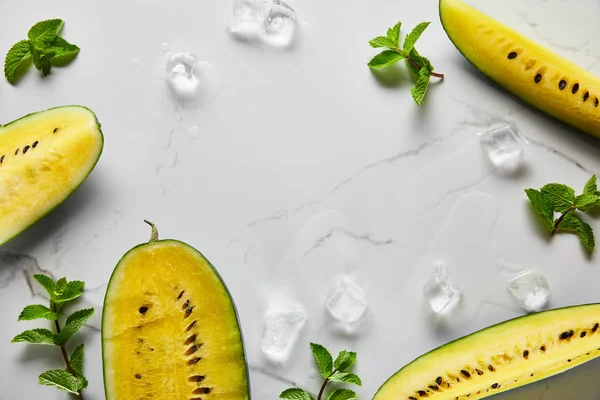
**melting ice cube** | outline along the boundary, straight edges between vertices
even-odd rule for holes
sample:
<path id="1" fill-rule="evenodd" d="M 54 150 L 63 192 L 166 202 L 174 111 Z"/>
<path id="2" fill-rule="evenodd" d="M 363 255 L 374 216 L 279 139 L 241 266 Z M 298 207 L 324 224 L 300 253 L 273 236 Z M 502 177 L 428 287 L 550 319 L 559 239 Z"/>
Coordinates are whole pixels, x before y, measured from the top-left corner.
<path id="1" fill-rule="evenodd" d="M 366 295 L 363 290 L 347 277 L 341 277 L 336 282 L 330 292 L 325 304 L 327 309 L 334 318 L 344 323 L 352 323 L 358 321 L 364 313 L 367 307 Z"/>
<path id="2" fill-rule="evenodd" d="M 305 323 L 306 319 L 305 313 L 301 310 L 279 310 L 268 314 L 265 321 L 265 327 L 261 345 L 263 353 L 271 360 L 277 362 L 285 362 L 297 339 L 297 338 Z"/>
<path id="3" fill-rule="evenodd" d="M 449 310 L 457 304 L 462 296 L 462 292 L 454 285 L 449 276 L 447 270 L 443 264 L 438 263 L 434 274 L 425 285 L 423 289 L 424 296 L 429 303 L 434 312 L 439 314 L 445 310 Z"/>
<path id="4" fill-rule="evenodd" d="M 530 143 L 513 124 L 509 124 L 498 128 L 484 132 L 479 134 L 480 140 L 492 164 L 497 167 L 504 167 L 513 168 L 517 167 L 521 159 L 523 151 Z"/>
<path id="5" fill-rule="evenodd" d="M 293 41 L 296 30 L 296 11 L 284 2 L 279 0 L 233 0 L 232 9 L 232 18 L 228 23 L 232 32 L 244 39 L 252 42 L 257 41 L 275 47 L 288 47 Z"/>
<path id="6" fill-rule="evenodd" d="M 167 61 L 166 68 L 166 81 L 169 86 L 176 97 L 183 105 L 200 106 L 208 103 L 215 99 L 218 93 L 219 77 L 213 65 L 206 62 L 199 62 L 196 56 L 188 52 L 179 52 L 171 54 Z"/>
<path id="7" fill-rule="evenodd" d="M 509 281 L 508 288 L 514 297 L 520 304 L 522 308 L 529 312 L 539 311 L 549 300 L 551 292 L 549 285 L 545 277 L 540 271 L 533 269 L 529 269 L 520 273 Z"/>

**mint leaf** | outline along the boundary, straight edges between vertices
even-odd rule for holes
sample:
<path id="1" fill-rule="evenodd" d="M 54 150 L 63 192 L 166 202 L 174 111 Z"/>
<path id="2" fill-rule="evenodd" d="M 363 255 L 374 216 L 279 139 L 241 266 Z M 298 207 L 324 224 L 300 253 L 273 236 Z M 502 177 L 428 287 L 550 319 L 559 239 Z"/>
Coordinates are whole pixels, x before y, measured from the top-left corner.
<path id="1" fill-rule="evenodd" d="M 94 313 L 94 308 L 84 309 L 76 311 L 67 318 L 65 325 L 58 336 L 58 340 L 59 344 L 63 344 L 71 338 L 85 323 Z"/>
<path id="2" fill-rule="evenodd" d="M 327 400 L 354 400 L 358 399 L 358 397 L 356 393 L 351 390 L 345 389 L 339 389 L 332 391 L 330 394 L 327 398 Z"/>
<path id="3" fill-rule="evenodd" d="M 403 53 L 405 57 L 410 55 L 411 50 L 413 49 L 417 41 L 425 30 L 430 24 L 430 22 L 424 22 L 417 25 L 406 37 L 404 44 Z"/>
<path id="4" fill-rule="evenodd" d="M 9 50 L 5 59 L 4 70 L 5 76 L 9 83 L 14 85 L 19 77 L 25 72 L 25 67 L 29 64 L 27 63 L 31 58 L 31 53 L 30 53 L 28 41 L 24 40 L 18 42 Z"/>
<path id="5" fill-rule="evenodd" d="M 56 36 L 63 26 L 64 22 L 60 19 L 51 19 L 49 20 L 45 20 L 37 23 L 32 27 L 30 29 L 28 33 L 28 37 L 30 41 L 39 41 L 43 42 L 48 43 Z"/>
<path id="6" fill-rule="evenodd" d="M 294 400 L 313 400 L 313 398 L 305 391 L 301 389 L 297 388 L 291 388 L 282 392 L 279 396 L 279 398 L 283 399 Z"/>
<path id="7" fill-rule="evenodd" d="M 583 194 L 576 197 L 575 200 L 575 207 L 583 211 L 586 211 L 591 208 L 600 205 L 600 195 L 596 194 Z"/>
<path id="8" fill-rule="evenodd" d="M 345 371 L 351 367 L 356 363 L 357 353 L 355 352 L 349 352 L 344 350 L 340 352 L 334 363 L 334 367 L 339 371 Z"/>
<path id="9" fill-rule="evenodd" d="M 55 283 L 52 278 L 42 274 L 36 274 L 32 276 L 34 277 L 34 279 L 47 291 L 50 296 L 51 300 L 54 296 L 55 286 Z"/>
<path id="10" fill-rule="evenodd" d="M 55 55 L 51 58 L 51 64 L 54 66 L 63 66 L 69 63 L 76 57 L 80 50 L 81 49 L 77 46 L 68 42 L 60 36 L 56 36 L 46 49 Z"/>
<path id="11" fill-rule="evenodd" d="M 584 188 L 584 194 L 591 194 L 591 195 L 595 194 L 599 194 L 597 184 L 597 179 L 595 173 L 586 184 Z"/>
<path id="12" fill-rule="evenodd" d="M 84 349 L 84 344 L 81 344 L 73 351 L 70 357 L 70 362 L 72 367 L 79 376 L 83 376 Z"/>
<path id="13" fill-rule="evenodd" d="M 51 67 L 50 59 L 54 56 L 54 53 L 45 52 L 43 48 L 39 43 L 30 41 L 29 44 L 30 51 L 32 55 L 32 60 L 35 67 L 42 72 L 44 76 L 49 74 Z"/>
<path id="14" fill-rule="evenodd" d="M 330 376 L 329 380 L 334 382 L 338 382 L 359 385 L 357 386 L 362 386 L 362 383 L 360 378 L 356 375 L 352 373 L 342 372 L 336 372 Z"/>
<path id="15" fill-rule="evenodd" d="M 528 197 L 533 208 L 543 219 L 546 224 L 548 229 L 550 232 L 553 230 L 554 216 L 554 210 L 552 202 L 546 198 L 546 196 L 541 192 L 537 190 L 533 189 L 526 189 L 525 191 Z"/>
<path id="16" fill-rule="evenodd" d="M 369 67 L 374 69 L 377 68 L 381 68 L 389 66 L 395 63 L 403 58 L 403 55 L 393 50 L 385 50 L 379 54 L 372 58 L 372 59 L 368 64 Z"/>
<path id="17" fill-rule="evenodd" d="M 554 210 L 563 213 L 573 206 L 575 201 L 575 194 L 574 190 L 566 185 L 562 184 L 555 183 L 551 183 L 542 187 L 541 191 L 548 200 L 553 204 Z"/>
<path id="18" fill-rule="evenodd" d="M 580 217 L 572 212 L 568 213 L 570 214 L 565 215 L 564 219 L 558 224 L 558 228 L 566 231 L 573 232 L 578 234 L 579 238 L 583 245 L 588 251 L 592 251 L 595 246 L 595 241 L 592 229 L 588 224 L 582 221 Z"/>
<path id="19" fill-rule="evenodd" d="M 58 369 L 54 370 L 47 371 L 41 374 L 38 379 L 38 384 L 48 386 L 53 386 L 57 388 L 77 395 L 81 387 L 82 382 L 76 377 L 67 371 Z"/>
<path id="20" fill-rule="evenodd" d="M 61 285 L 60 290 L 55 291 L 55 303 L 59 304 L 74 300 L 79 297 L 83 294 L 84 286 L 84 282 L 80 281 L 73 281 L 67 282 L 65 281 L 64 285 Z M 58 288 L 58 281 L 57 286 Z"/>
<path id="21" fill-rule="evenodd" d="M 24 342 L 36 344 L 44 344 L 53 345 L 57 343 L 58 339 L 54 333 L 47 329 L 31 329 L 23 332 L 15 336 L 11 341 L 11 343 L 15 343 Z"/>
<path id="22" fill-rule="evenodd" d="M 18 317 L 18 321 L 41 319 L 56 320 L 57 318 L 56 313 L 55 313 L 47 307 L 43 305 L 34 305 L 26 306 Z"/>
<path id="23" fill-rule="evenodd" d="M 419 78 L 421 69 L 425 68 L 429 70 L 430 72 L 434 70 L 434 68 L 430 62 L 427 58 L 420 55 L 415 48 L 413 48 L 409 57 L 411 59 L 405 59 L 406 64 L 411 72 Z"/>
<path id="24" fill-rule="evenodd" d="M 326 378 L 330 375 L 333 369 L 333 360 L 331 355 L 327 349 L 320 344 L 310 343 L 311 349 L 320 371 L 321 375 Z"/>
<path id="25" fill-rule="evenodd" d="M 387 47 L 393 49 L 397 48 L 397 44 L 387 37 L 381 36 L 379 36 L 369 41 L 369 44 L 374 48 Z"/>
<path id="26" fill-rule="evenodd" d="M 431 72 L 426 68 L 422 68 L 420 71 L 419 77 L 415 85 L 411 90 L 412 97 L 419 106 L 422 104 L 424 98 L 428 88 L 431 76 Z"/>
<path id="27" fill-rule="evenodd" d="M 388 28 L 386 37 L 395 44 L 395 47 L 399 47 L 399 43 L 400 33 L 402 23 L 398 22 L 393 28 Z"/>

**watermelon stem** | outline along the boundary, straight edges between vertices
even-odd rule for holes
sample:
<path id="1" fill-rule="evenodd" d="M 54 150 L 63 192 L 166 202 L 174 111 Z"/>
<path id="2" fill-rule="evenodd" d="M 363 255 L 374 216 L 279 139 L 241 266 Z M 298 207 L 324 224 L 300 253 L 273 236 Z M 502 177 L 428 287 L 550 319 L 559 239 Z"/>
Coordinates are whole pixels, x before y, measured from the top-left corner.
<path id="1" fill-rule="evenodd" d="M 152 227 L 152 230 L 151 237 L 149 241 L 149 243 L 155 242 L 158 241 L 159 237 L 158 235 L 158 231 L 155 225 L 151 222 L 147 220 L 144 220 L 144 222 L 145 222 Z"/>

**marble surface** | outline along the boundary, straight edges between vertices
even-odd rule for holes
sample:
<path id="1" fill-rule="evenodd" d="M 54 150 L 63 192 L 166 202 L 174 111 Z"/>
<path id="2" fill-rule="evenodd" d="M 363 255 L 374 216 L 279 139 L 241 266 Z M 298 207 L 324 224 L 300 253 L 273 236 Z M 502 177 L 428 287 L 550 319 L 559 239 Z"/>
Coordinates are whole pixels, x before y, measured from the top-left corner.
<path id="1" fill-rule="evenodd" d="M 57 16 L 66 20 L 65 37 L 83 48 L 76 62 L 43 80 L 32 69 L 18 86 L 0 83 L 0 117 L 4 123 L 31 112 L 65 104 L 83 104 L 96 112 L 105 134 L 105 150 L 97 167 L 81 187 L 56 210 L 0 250 L 0 400 L 65 399 L 69 395 L 36 384 L 37 374 L 62 365 L 55 348 L 8 343 L 22 329 L 40 326 L 40 321 L 16 323 L 23 306 L 44 300 L 30 275 L 41 271 L 88 283 L 82 303 L 96 306 L 96 315 L 76 338 L 86 344 L 85 370 L 90 382 L 86 399 L 104 399 L 99 316 L 108 278 L 121 255 L 150 235 L 144 217 L 157 223 L 162 237 L 182 239 L 202 251 L 219 268 L 237 303 L 246 340 L 254 399 L 275 399 L 282 389 L 297 384 L 315 393 L 320 385 L 307 343 L 320 342 L 335 352 L 345 349 L 358 351 L 357 372 L 365 383 L 358 391 L 362 399 L 370 398 L 387 377 L 420 354 L 457 337 L 523 313 L 505 290 L 511 270 L 536 267 L 546 274 L 552 289 L 550 308 L 598 301 L 599 255 L 588 256 L 574 235 L 560 235 L 550 240 L 537 223 L 522 190 L 558 180 L 581 189 L 592 173 L 600 172 L 599 143 L 527 107 L 486 80 L 461 57 L 441 28 L 435 0 L 413 2 L 384 0 L 333 2 L 290 0 L 301 21 L 300 42 L 290 51 L 268 51 L 233 39 L 225 30 L 222 1 L 146 0 L 88 2 L 3 0 L 0 4 L 0 52 L 5 53 L 36 21 Z M 591 32 L 600 14 L 600 3 L 590 0 L 472 0 L 478 7 L 599 75 L 600 43 Z M 365 65 L 376 52 L 366 43 L 399 19 L 409 28 L 426 19 L 433 22 L 417 46 L 447 78 L 432 86 L 422 109 L 411 101 L 408 80 L 377 80 Z M 176 106 L 160 76 L 165 61 L 163 42 L 170 51 L 187 50 L 217 67 L 221 80 L 218 99 L 202 108 L 186 109 Z M 274 295 L 282 294 L 306 310 L 308 320 L 287 363 L 274 366 L 262 357 L 260 346 L 264 314 Z M 497 397 L 510 400 L 598 399 L 600 363 L 593 362 L 565 374 Z M 503 175 L 489 166 L 475 134 L 511 121 L 530 141 L 519 174 Z M 369 306 L 362 322 L 352 334 L 342 331 L 327 315 L 323 303 L 334 278 L 349 273 L 367 293 Z M 421 292 L 437 258 L 445 261 L 465 296 L 455 312 L 441 320 L 430 313 Z M 197 139 L 187 133 L 192 126 L 200 127 Z M 589 223 L 600 232 L 600 222 L 592 217 Z"/>

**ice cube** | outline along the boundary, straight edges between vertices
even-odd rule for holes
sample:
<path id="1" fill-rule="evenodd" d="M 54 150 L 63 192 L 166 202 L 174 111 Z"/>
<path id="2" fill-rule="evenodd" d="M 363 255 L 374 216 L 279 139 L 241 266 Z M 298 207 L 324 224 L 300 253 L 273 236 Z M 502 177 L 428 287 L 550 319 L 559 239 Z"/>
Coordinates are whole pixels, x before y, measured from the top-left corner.
<path id="1" fill-rule="evenodd" d="M 265 326 L 261 346 L 263 353 L 271 360 L 277 362 L 285 362 L 289 355 L 306 320 L 305 314 L 303 310 L 279 310 L 270 312 L 266 317 Z"/>
<path id="2" fill-rule="evenodd" d="M 265 31 L 265 41 L 269 44 L 284 47 L 292 43 L 296 30 L 296 12 L 287 4 L 279 0 L 274 0 L 270 5 L 266 5 L 263 7 L 265 18 L 263 23 Z"/>
<path id="3" fill-rule="evenodd" d="M 352 323 L 358 321 L 363 315 L 367 307 L 366 295 L 363 290 L 348 277 L 341 277 L 336 282 L 330 291 L 325 303 L 327 309 L 334 318 L 344 323 Z"/>
<path id="4" fill-rule="evenodd" d="M 508 124 L 498 128 L 484 132 L 479 134 L 480 140 L 492 164 L 497 167 L 517 168 L 521 160 L 523 151 L 530 143 L 513 124 Z"/>
<path id="5" fill-rule="evenodd" d="M 435 313 L 441 313 L 454 307 L 459 301 L 463 293 L 453 284 L 446 268 L 442 263 L 437 263 L 434 275 L 428 280 L 423 289 L 423 293 L 426 299 Z"/>
<path id="6" fill-rule="evenodd" d="M 549 300 L 551 293 L 548 282 L 543 274 L 539 271 L 535 269 L 527 269 L 510 280 L 507 287 L 517 301 L 518 301 L 522 308 L 529 312 L 533 312 L 541 310 Z"/>
<path id="7" fill-rule="evenodd" d="M 166 64 L 166 81 L 177 99 L 185 105 L 196 106 L 207 104 L 216 98 L 218 93 L 219 80 L 219 76 L 212 64 L 205 62 L 199 62 L 196 56 L 188 52 L 178 52 L 170 55 Z"/>
<path id="8" fill-rule="evenodd" d="M 290 45 L 294 38 L 296 30 L 296 11 L 284 2 L 279 0 L 232 0 L 232 16 L 228 18 L 231 31 L 244 40 L 251 42 L 257 42 L 275 47 L 286 47 Z"/>

